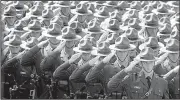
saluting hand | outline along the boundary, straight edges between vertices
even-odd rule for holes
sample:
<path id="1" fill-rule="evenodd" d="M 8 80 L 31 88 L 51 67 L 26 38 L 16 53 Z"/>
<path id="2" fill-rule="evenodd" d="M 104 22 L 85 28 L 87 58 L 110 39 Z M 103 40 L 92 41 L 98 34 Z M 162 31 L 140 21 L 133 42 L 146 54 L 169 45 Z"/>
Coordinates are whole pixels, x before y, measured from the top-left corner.
<path id="1" fill-rule="evenodd" d="M 65 40 L 63 41 L 58 45 L 54 51 L 59 51 L 60 53 L 65 46 L 66 42 L 66 41 Z"/>
<path id="2" fill-rule="evenodd" d="M 48 43 L 48 40 L 46 40 L 41 42 L 37 45 L 40 49 L 41 48 L 45 47 Z"/>
<path id="3" fill-rule="evenodd" d="M 141 61 L 134 59 L 135 60 L 131 62 L 128 67 L 127 67 L 123 70 L 127 73 L 130 73 L 139 72 L 141 69 L 137 67 L 136 68 L 136 64 L 137 64 Z"/>
<path id="4" fill-rule="evenodd" d="M 179 65 L 177 66 L 172 70 L 176 73 L 180 72 L 179 71 L 179 66 Z"/>
<path id="5" fill-rule="evenodd" d="M 74 54 L 69 60 L 70 65 L 71 64 L 78 61 L 80 58 L 82 54 L 83 53 L 78 53 Z"/>
<path id="6" fill-rule="evenodd" d="M 115 55 L 116 51 L 113 50 L 110 54 L 103 59 L 103 63 L 107 64 L 107 62 L 108 64 L 114 55 Z"/>
<path id="7" fill-rule="evenodd" d="M 96 60 L 97 62 L 100 56 L 97 56 L 95 57 L 89 61 L 89 65 L 92 66 L 94 66 L 96 62 Z"/>

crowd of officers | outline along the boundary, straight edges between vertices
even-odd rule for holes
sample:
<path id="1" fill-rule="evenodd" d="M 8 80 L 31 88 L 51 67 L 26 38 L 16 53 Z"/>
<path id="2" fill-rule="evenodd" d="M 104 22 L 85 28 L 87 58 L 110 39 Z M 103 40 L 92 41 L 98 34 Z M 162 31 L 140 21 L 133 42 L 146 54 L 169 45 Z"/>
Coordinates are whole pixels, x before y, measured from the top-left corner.
<path id="1" fill-rule="evenodd" d="M 179 1 L 92 1 L 1 1 L 1 34 L 2 38 L 1 57 L 1 98 L 10 99 L 169 99 L 180 99 L 179 78 Z"/>

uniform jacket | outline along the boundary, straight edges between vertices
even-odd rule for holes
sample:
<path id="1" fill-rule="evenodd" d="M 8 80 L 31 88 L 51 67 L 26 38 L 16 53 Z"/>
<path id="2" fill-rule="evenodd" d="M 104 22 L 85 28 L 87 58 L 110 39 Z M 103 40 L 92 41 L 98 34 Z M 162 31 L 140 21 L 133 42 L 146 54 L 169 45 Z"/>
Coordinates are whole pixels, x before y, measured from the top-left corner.
<path id="1" fill-rule="evenodd" d="M 142 71 L 136 76 L 133 74 L 128 74 L 122 70 L 114 76 L 112 78 L 108 83 L 108 88 L 113 90 L 117 89 L 121 90 L 123 86 L 124 87 L 125 87 L 127 92 L 128 98 L 135 99 L 146 99 L 144 98 L 153 99 L 161 99 L 163 98 L 168 99 L 169 97 L 168 89 L 168 85 L 167 81 L 162 78 L 158 77 L 155 73 L 153 76 L 151 82 L 151 86 L 149 90 L 148 87 L 147 81 L 143 72 Z"/>

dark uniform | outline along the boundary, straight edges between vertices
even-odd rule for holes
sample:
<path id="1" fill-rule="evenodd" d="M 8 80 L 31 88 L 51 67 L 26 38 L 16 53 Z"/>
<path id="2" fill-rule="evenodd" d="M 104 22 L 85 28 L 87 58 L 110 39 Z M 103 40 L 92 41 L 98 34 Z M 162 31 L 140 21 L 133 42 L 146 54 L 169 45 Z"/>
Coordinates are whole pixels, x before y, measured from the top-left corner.
<path id="1" fill-rule="evenodd" d="M 134 76 L 133 74 L 128 74 L 122 70 L 114 76 L 112 78 L 109 82 L 108 84 L 108 88 L 114 90 L 114 89 L 118 89 L 121 90 L 123 86 L 127 92 L 128 99 L 146 99 L 144 98 L 153 99 L 160 99 L 164 98 L 167 99 L 169 98 L 168 89 L 168 85 L 167 81 L 159 77 L 154 73 L 154 74 L 151 80 L 152 80 L 150 89 L 148 89 L 148 85 L 147 81 L 143 72 L 140 72 L 138 76 Z"/>

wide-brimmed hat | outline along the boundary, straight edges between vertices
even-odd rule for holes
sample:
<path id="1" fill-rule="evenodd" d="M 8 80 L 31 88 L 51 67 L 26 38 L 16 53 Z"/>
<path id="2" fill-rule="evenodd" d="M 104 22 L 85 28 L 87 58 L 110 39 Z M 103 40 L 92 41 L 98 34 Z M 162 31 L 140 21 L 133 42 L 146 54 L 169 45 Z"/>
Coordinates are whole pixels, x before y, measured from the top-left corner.
<path id="1" fill-rule="evenodd" d="M 23 4 L 22 2 L 18 1 L 14 1 L 13 4 L 16 9 L 16 11 L 27 11 L 28 10 L 28 6 Z"/>
<path id="2" fill-rule="evenodd" d="M 105 6 L 103 6 L 99 8 L 99 10 L 95 13 L 94 14 L 95 18 L 96 17 L 108 18 L 109 16 L 108 8 Z"/>
<path id="3" fill-rule="evenodd" d="M 115 19 L 116 19 L 120 22 L 122 22 L 122 15 L 124 15 L 116 10 L 115 10 L 111 13 L 110 14 L 110 18 Z"/>
<path id="4" fill-rule="evenodd" d="M 134 28 L 129 28 L 125 31 L 124 35 L 128 38 L 130 42 L 140 41 L 141 39 L 138 34 L 138 31 Z"/>
<path id="5" fill-rule="evenodd" d="M 146 39 L 144 43 L 139 46 L 140 51 L 141 50 L 145 48 L 145 47 L 149 47 L 153 49 L 154 50 L 160 49 L 161 48 L 165 46 L 161 43 L 159 42 L 158 42 L 157 38 L 153 37 L 148 37 L 148 39 Z"/>
<path id="6" fill-rule="evenodd" d="M 163 24 L 165 25 L 159 27 L 159 33 L 158 31 L 157 36 L 163 35 L 170 36 L 170 35 L 172 31 L 171 25 L 167 23 Z"/>
<path id="7" fill-rule="evenodd" d="M 101 29 L 100 24 L 97 20 L 98 19 L 94 19 L 92 20 L 88 23 L 88 27 L 85 29 L 83 30 L 87 33 L 92 34 L 101 34 L 105 32 L 105 31 Z"/>
<path id="8" fill-rule="evenodd" d="M 145 47 L 145 48 L 141 50 L 140 54 L 135 57 L 136 60 L 141 61 L 154 61 L 158 59 L 154 56 L 154 52 L 153 49 L 149 47 Z"/>
<path id="9" fill-rule="evenodd" d="M 167 42 L 172 39 L 180 40 L 179 39 L 179 31 L 177 30 L 172 30 L 172 31 L 169 38 L 163 40 L 166 42 Z"/>
<path id="10" fill-rule="evenodd" d="M 62 17 L 56 16 L 54 16 L 50 21 L 50 23 L 56 23 L 60 25 L 62 28 L 64 26 L 63 21 L 61 18 Z"/>
<path id="11" fill-rule="evenodd" d="M 124 26 L 122 26 L 120 27 L 124 30 L 127 30 L 129 28 L 134 28 L 139 31 L 140 29 L 141 31 L 141 26 L 140 25 L 141 21 L 137 18 L 132 18 L 128 21 L 128 25 Z"/>
<path id="12" fill-rule="evenodd" d="M 110 45 L 115 44 L 115 40 L 119 37 L 119 34 L 117 33 L 110 33 L 107 38 L 106 40 Z"/>
<path id="13" fill-rule="evenodd" d="M 81 3 L 77 5 L 75 10 L 74 8 L 73 10 L 72 8 L 71 13 L 81 15 L 89 15 L 93 13 L 91 11 L 87 9 L 87 5 L 83 3 Z"/>
<path id="14" fill-rule="evenodd" d="M 159 22 L 158 24 L 159 20 L 156 14 L 152 13 L 149 14 L 148 13 L 142 23 L 140 23 L 140 26 L 145 27 L 155 28 L 159 27 Z"/>
<path id="15" fill-rule="evenodd" d="M 150 1 L 150 5 L 154 8 L 157 8 L 158 4 L 162 3 L 159 1 Z"/>
<path id="16" fill-rule="evenodd" d="M 166 24 L 166 23 L 170 25 L 171 25 L 170 18 L 168 17 L 163 17 L 159 20 L 159 24 L 162 25 Z"/>
<path id="17" fill-rule="evenodd" d="M 58 4 L 60 7 L 70 7 L 71 5 L 70 1 L 59 1 Z"/>
<path id="18" fill-rule="evenodd" d="M 22 33 L 26 31 L 23 29 L 26 25 L 26 23 L 25 22 L 21 20 L 17 20 L 14 25 L 14 27 L 15 28 L 11 29 L 17 33 Z"/>
<path id="19" fill-rule="evenodd" d="M 111 49 L 108 47 L 110 46 L 109 43 L 108 43 L 104 41 L 105 42 L 102 42 L 97 45 L 97 49 L 96 49 L 91 52 L 93 56 L 94 55 L 101 56 L 106 56 L 110 54 L 111 53 Z"/>
<path id="20" fill-rule="evenodd" d="M 171 10 L 168 10 L 167 4 L 163 3 L 160 3 L 157 7 L 157 9 L 154 9 L 153 12 L 157 14 L 172 14 L 175 13 Z"/>
<path id="21" fill-rule="evenodd" d="M 25 30 L 30 31 L 28 30 L 35 31 L 42 31 L 41 25 L 40 21 L 36 20 L 31 20 L 28 25 L 29 26 L 22 28 Z"/>
<path id="22" fill-rule="evenodd" d="M 81 36 L 77 35 L 76 34 L 73 28 L 72 28 L 68 26 L 66 28 L 65 26 L 62 30 L 62 35 L 57 37 L 58 40 L 64 40 L 68 41 L 77 40 L 81 39 Z"/>
<path id="23" fill-rule="evenodd" d="M 176 39 L 171 39 L 167 42 L 166 47 L 162 48 L 161 47 L 161 51 L 171 53 L 179 53 L 179 41 Z"/>
<path id="24" fill-rule="evenodd" d="M 129 5 L 127 1 L 119 1 L 117 5 L 117 6 L 114 7 L 114 8 L 119 10 L 129 8 Z"/>
<path id="25" fill-rule="evenodd" d="M 50 19 L 54 17 L 54 15 L 53 10 L 49 9 L 44 9 L 42 12 L 42 16 L 40 17 L 37 18 L 39 19 Z"/>
<path id="26" fill-rule="evenodd" d="M 95 50 L 95 46 L 94 48 L 92 42 L 90 39 L 91 38 L 85 38 L 81 39 L 81 40 L 78 45 L 77 47 L 73 48 L 74 51 L 79 52 L 87 53 L 91 53 L 92 50 Z"/>
<path id="27" fill-rule="evenodd" d="M 22 41 L 22 42 L 21 46 L 20 44 L 21 48 L 28 50 L 34 46 L 38 44 L 38 40 L 34 37 L 31 37 L 26 40 L 28 41 Z"/>
<path id="28" fill-rule="evenodd" d="M 152 13 L 152 11 L 154 8 L 150 5 L 145 5 L 143 8 L 143 10 L 139 12 L 139 16 L 141 20 L 142 19 L 147 15 L 145 14 L 148 14 Z"/>
<path id="29" fill-rule="evenodd" d="M 51 23 L 46 31 L 45 30 L 42 34 L 47 37 L 56 37 L 61 35 L 62 34 L 61 31 L 61 26 L 59 24 L 55 23 Z"/>
<path id="30" fill-rule="evenodd" d="M 132 44 L 131 45 L 129 40 L 126 36 L 122 35 L 120 36 L 116 39 L 115 44 L 110 46 L 110 49 L 121 51 L 127 51 L 135 49 L 136 47 L 136 46 Z"/>
<path id="31" fill-rule="evenodd" d="M 26 16 L 29 16 L 37 18 L 42 16 L 42 12 L 44 9 L 44 7 L 39 5 L 34 5 L 30 10 L 29 14 L 28 12 Z"/>
<path id="32" fill-rule="evenodd" d="M 91 11 L 92 13 L 92 14 L 96 12 L 97 11 L 94 4 L 92 3 L 87 3 L 87 9 Z"/>
<path id="33" fill-rule="evenodd" d="M 15 7 L 12 6 L 8 6 L 4 8 L 4 12 L 3 17 L 12 17 L 16 16 L 16 11 Z"/>
<path id="34" fill-rule="evenodd" d="M 110 32 L 123 32 L 123 31 L 120 27 L 121 23 L 116 19 L 110 19 L 107 24 L 107 25 L 104 29 Z"/>
<path id="35" fill-rule="evenodd" d="M 118 2 L 119 1 L 106 1 L 103 5 L 108 7 L 112 7 L 117 6 Z"/>
<path id="36" fill-rule="evenodd" d="M 144 7 L 149 4 L 149 1 L 142 1 L 141 3 L 141 7 Z"/>
<path id="37" fill-rule="evenodd" d="M 84 33 L 84 29 L 81 27 L 83 27 L 81 23 L 77 21 L 72 21 L 74 22 L 70 22 L 69 25 L 72 29 L 74 29 L 76 34 L 78 34 L 82 32 L 83 31 Z"/>
<path id="38" fill-rule="evenodd" d="M 16 47 L 19 47 L 21 44 L 22 43 L 21 40 L 20 36 L 16 35 L 12 35 L 9 37 L 9 41 L 5 41 L 4 44 L 4 45 Z"/>
<path id="39" fill-rule="evenodd" d="M 169 1 L 166 3 L 172 7 L 179 7 L 179 1 Z"/>
<path id="40" fill-rule="evenodd" d="M 130 8 L 128 8 L 129 10 L 132 9 L 137 9 L 135 10 L 140 11 L 142 9 L 140 1 L 132 1 L 130 5 Z"/>

